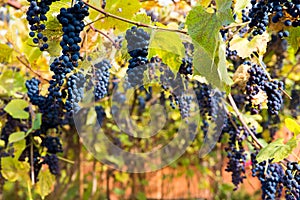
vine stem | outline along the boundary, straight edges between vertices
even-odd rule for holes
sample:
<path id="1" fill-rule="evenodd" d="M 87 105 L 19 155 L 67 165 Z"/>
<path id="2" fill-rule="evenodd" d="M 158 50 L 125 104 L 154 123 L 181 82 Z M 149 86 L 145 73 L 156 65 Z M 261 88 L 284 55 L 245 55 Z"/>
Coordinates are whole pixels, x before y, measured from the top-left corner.
<path id="1" fill-rule="evenodd" d="M 17 58 L 21 64 L 22 64 L 34 74 L 41 80 L 46 81 L 44 82 L 48 82 L 50 81 L 44 78 L 34 70 L 31 68 L 30 64 L 23 61 L 21 57 L 22 57 L 24 56 L 19 57 L 21 56 L 17 56 Z M 27 59 L 26 60 L 27 62 Z"/>
<path id="2" fill-rule="evenodd" d="M 249 127 L 245 121 L 236 104 L 231 94 L 229 94 L 228 97 L 229 101 L 237 116 L 244 127 L 248 132 L 251 136 L 252 138 L 259 147 L 259 148 L 263 148 L 263 146 L 260 142 L 256 137 L 254 133 L 251 131 Z"/>
<path id="3" fill-rule="evenodd" d="M 114 46 L 116 49 L 118 46 L 112 38 L 107 35 L 107 34 L 100 30 L 96 28 L 91 25 L 90 24 L 90 28 L 94 31 L 99 33 L 109 40 Z"/>
<path id="4" fill-rule="evenodd" d="M 187 35 L 187 31 L 175 29 L 166 28 L 154 26 L 138 22 L 121 17 L 110 13 L 96 7 L 84 1 L 82 2 L 91 8 L 106 16 L 106 17 L 110 17 L 121 21 L 136 25 L 137 26 L 149 28 L 160 30 L 162 30 L 172 32 L 176 32 L 180 33 L 185 34 Z"/>

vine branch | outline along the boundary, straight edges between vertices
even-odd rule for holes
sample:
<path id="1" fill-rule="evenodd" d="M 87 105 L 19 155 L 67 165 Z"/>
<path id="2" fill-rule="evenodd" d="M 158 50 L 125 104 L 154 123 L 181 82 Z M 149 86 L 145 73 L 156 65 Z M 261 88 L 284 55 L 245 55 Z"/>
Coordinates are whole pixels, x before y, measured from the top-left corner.
<path id="1" fill-rule="evenodd" d="M 106 17 L 110 17 L 127 23 L 133 24 L 137 26 L 149 28 L 158 30 L 162 30 L 172 32 L 176 32 L 184 34 L 187 34 L 187 31 L 175 29 L 166 28 L 154 26 L 138 22 L 121 17 L 110 13 L 96 7 L 84 1 L 82 2 L 91 8 L 106 16 Z"/>
<path id="2" fill-rule="evenodd" d="M 240 113 L 238 108 L 231 94 L 229 94 L 228 97 L 229 101 L 237 116 L 244 127 L 251 136 L 252 138 L 259 147 L 259 148 L 263 148 L 263 146 L 252 131 L 251 131 L 249 127 L 245 121 L 241 113 Z"/>

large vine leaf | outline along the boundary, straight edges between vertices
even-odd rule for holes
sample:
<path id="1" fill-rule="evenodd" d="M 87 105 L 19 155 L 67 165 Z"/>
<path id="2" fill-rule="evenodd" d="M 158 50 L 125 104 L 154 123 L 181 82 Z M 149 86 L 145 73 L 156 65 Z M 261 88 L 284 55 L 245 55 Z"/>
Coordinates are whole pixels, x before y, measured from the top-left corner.
<path id="1" fill-rule="evenodd" d="M 4 157 L 6 158 L 1 158 L 1 173 L 5 179 L 12 182 L 23 179 L 24 180 L 29 179 L 29 175 L 28 174 L 30 167 L 28 162 L 21 162 L 15 157 L 16 158 L 8 157 Z"/>
<path id="2" fill-rule="evenodd" d="M 233 84 L 233 82 L 229 75 L 227 71 L 226 60 L 225 50 L 226 50 L 225 44 L 222 40 L 218 45 L 220 49 L 217 49 L 217 56 L 211 56 L 205 49 L 201 47 L 197 47 L 195 51 L 194 58 L 195 72 L 194 70 L 195 75 L 201 75 L 205 77 L 207 81 L 216 87 L 223 91 L 224 91 L 229 87 L 225 87 L 226 85 L 229 86 Z"/>
<path id="3" fill-rule="evenodd" d="M 225 89 L 224 85 L 231 84 L 227 71 L 226 65 L 224 65 L 224 59 L 223 50 L 218 48 L 222 40 L 219 36 L 219 32 L 222 26 L 230 23 L 234 21 L 232 16 L 232 12 L 231 7 L 232 1 L 228 0 L 223 1 L 217 0 L 216 3 L 217 7 L 217 11 L 212 13 L 207 12 L 207 9 L 201 6 L 194 7 L 190 12 L 187 18 L 186 23 L 188 27 L 188 34 L 192 37 L 196 50 L 194 56 L 194 60 L 195 72 L 203 76 L 211 83 L 215 86 L 222 90 Z M 223 55 L 219 55 L 220 52 Z"/>
<path id="4" fill-rule="evenodd" d="M 43 170 L 42 169 L 38 176 L 39 181 L 37 182 L 36 187 L 36 192 L 43 198 L 41 199 L 45 199 L 46 196 L 52 192 L 55 182 L 55 176 L 51 174 L 48 168 L 47 168 Z"/>
<path id="5" fill-rule="evenodd" d="M 24 100 L 20 99 L 16 99 L 11 101 L 10 101 L 6 107 L 4 109 L 6 112 L 10 114 L 13 118 L 22 119 L 28 119 L 29 117 L 29 113 L 23 110 L 27 107 L 28 107 L 28 102 Z"/>
<path id="6" fill-rule="evenodd" d="M 154 56 L 159 56 L 165 64 L 167 64 L 174 73 L 177 73 L 181 64 L 181 61 L 185 54 L 184 46 L 181 40 L 179 35 L 176 33 L 172 33 L 165 31 L 155 31 L 151 36 L 151 38 L 149 48 L 149 53 L 148 57 L 150 58 Z"/>
<path id="7" fill-rule="evenodd" d="M 282 138 L 279 139 L 269 144 L 262 149 L 261 149 L 256 158 L 259 163 L 264 161 L 266 160 L 273 159 L 272 162 L 277 162 L 281 161 L 289 156 L 292 152 L 297 146 L 298 141 L 294 136 L 293 138 L 289 140 L 286 144 L 283 143 L 284 139 Z"/>
<path id="8" fill-rule="evenodd" d="M 288 129 L 296 135 L 294 136 L 298 136 L 300 133 L 300 125 L 295 120 L 291 118 L 287 118 L 286 120 L 285 118 L 285 124 Z"/>
<path id="9" fill-rule="evenodd" d="M 132 19 L 135 13 L 137 13 L 141 7 L 140 2 L 137 0 L 113 0 L 115 1 L 109 0 L 111 1 L 107 1 L 105 12 L 106 11 L 110 13 L 127 19 Z M 105 18 L 105 19 L 95 22 L 94 27 L 100 29 L 107 29 L 113 28 L 117 31 L 122 32 L 126 30 L 131 25 L 126 22 L 121 21 L 110 17 Z"/>

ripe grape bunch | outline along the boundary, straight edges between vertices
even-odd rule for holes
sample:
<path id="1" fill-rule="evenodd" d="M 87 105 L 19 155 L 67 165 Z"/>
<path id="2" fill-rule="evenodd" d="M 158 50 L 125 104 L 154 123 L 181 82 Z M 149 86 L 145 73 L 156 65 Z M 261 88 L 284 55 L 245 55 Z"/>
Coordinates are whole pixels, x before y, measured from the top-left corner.
<path id="1" fill-rule="evenodd" d="M 232 180 L 232 182 L 235 186 L 235 190 L 237 190 L 240 183 L 243 183 L 243 179 L 245 179 L 246 178 L 245 173 L 246 173 L 245 166 L 247 155 L 242 143 L 245 138 L 247 134 L 242 133 L 244 130 L 242 126 L 235 127 L 232 121 L 228 118 L 225 123 L 223 127 L 222 134 L 227 133 L 229 134 L 229 141 L 228 145 L 225 149 L 227 153 L 227 157 L 229 160 L 225 169 L 227 172 L 231 172 Z"/>
<path id="2" fill-rule="evenodd" d="M 127 47 L 128 52 L 132 58 L 129 60 L 129 64 L 127 72 L 128 76 L 128 79 L 132 87 L 138 86 L 142 86 L 143 82 L 144 72 L 147 68 L 148 61 L 147 57 L 148 53 L 148 49 L 150 37 L 150 35 L 142 29 L 134 26 L 132 28 L 126 31 L 126 33 L 125 40 L 126 38 L 128 44 Z"/>
<path id="3" fill-rule="evenodd" d="M 254 154 L 251 154 L 252 167 L 252 176 L 254 177 L 258 177 L 262 185 L 262 199 L 276 199 L 281 197 L 282 193 L 283 185 L 282 187 L 281 181 L 284 174 L 283 170 L 280 164 L 275 163 L 269 164 L 266 163 L 266 161 L 259 163 L 256 160 L 256 153 L 252 153 Z"/>
<path id="4" fill-rule="evenodd" d="M 259 99 L 262 98 L 263 100 L 262 96 L 266 95 L 267 99 L 268 112 L 272 115 L 278 115 L 278 111 L 281 109 L 283 102 L 282 93 L 281 91 L 284 87 L 284 83 L 280 81 L 274 80 L 276 81 L 270 81 L 268 78 L 266 73 L 262 68 L 255 64 L 251 64 L 250 62 L 245 62 L 245 64 L 250 66 L 250 68 L 248 72 L 250 76 L 247 83 L 246 84 L 246 95 L 247 93 L 246 100 L 250 102 L 249 103 L 250 110 L 252 114 L 258 114 L 261 109 L 261 103 L 264 103 Z"/>
<path id="5" fill-rule="evenodd" d="M 34 78 L 30 80 L 26 81 L 27 93 L 31 103 L 38 107 L 39 112 L 42 113 L 42 122 L 40 130 L 34 132 L 35 136 L 39 136 L 42 140 L 41 146 L 46 148 L 48 154 L 42 158 L 38 152 L 32 156 L 33 157 L 38 166 L 34 168 L 36 177 L 41 166 L 41 164 L 48 164 L 51 174 L 59 174 L 58 157 L 54 154 L 62 152 L 62 148 L 59 137 L 45 136 L 40 133 L 47 133 L 49 129 L 54 129 L 58 131 L 58 127 L 64 125 L 66 119 L 67 119 L 79 108 L 78 103 L 81 99 L 83 94 L 83 88 L 85 80 L 85 77 L 80 70 L 75 71 L 78 65 L 80 47 L 78 44 L 81 42 L 80 33 L 84 28 L 85 25 L 83 21 L 84 18 L 89 15 L 88 8 L 82 1 L 77 1 L 71 8 L 62 8 L 59 15 L 57 17 L 58 21 L 62 24 L 63 36 L 60 44 L 62 48 L 62 55 L 54 59 L 50 66 L 50 69 L 54 74 L 49 82 L 48 94 L 44 95 L 40 95 L 39 87 L 41 83 L 38 79 Z M 41 1 L 36 4 L 32 2 L 28 14 L 34 5 L 40 6 L 49 5 L 51 1 Z M 30 151 L 25 148 L 23 155 L 30 157 Z M 42 13 L 40 16 L 42 21 L 46 20 Z M 49 6 L 43 9 L 49 10 Z M 31 27 L 38 26 L 31 24 Z M 34 10 L 39 10 L 36 6 Z M 38 23 L 39 27 L 43 26 Z"/>
<path id="6" fill-rule="evenodd" d="M 277 33 L 280 38 L 289 36 L 289 32 L 284 28 L 290 26 L 296 27 L 300 26 L 300 2 L 297 0 L 287 1 L 289 0 L 267 0 L 269 1 L 261 0 L 257 1 L 255 0 L 251 0 L 252 7 L 249 11 L 248 16 L 244 15 L 244 21 L 250 21 L 249 26 L 251 28 L 255 28 L 252 35 L 262 35 L 266 30 L 270 23 L 270 18 L 273 23 L 280 23 L 285 27 Z"/>
<path id="7" fill-rule="evenodd" d="M 46 25 L 42 22 L 47 21 L 46 13 L 50 10 L 50 5 L 57 0 L 26 0 L 31 3 L 30 4 L 29 8 L 26 14 L 27 16 L 26 18 L 30 26 L 30 30 L 31 30 L 29 34 L 30 37 L 33 37 L 33 42 L 38 45 L 41 51 L 48 49 L 48 43 L 47 45 L 48 38 L 41 33 L 46 29 Z"/>
<path id="8" fill-rule="evenodd" d="M 110 74 L 109 70 L 111 67 L 109 60 L 105 59 L 99 63 L 95 64 L 95 75 L 94 79 L 95 79 L 94 91 L 95 101 L 97 101 L 105 97 L 108 93 L 108 89 Z"/>

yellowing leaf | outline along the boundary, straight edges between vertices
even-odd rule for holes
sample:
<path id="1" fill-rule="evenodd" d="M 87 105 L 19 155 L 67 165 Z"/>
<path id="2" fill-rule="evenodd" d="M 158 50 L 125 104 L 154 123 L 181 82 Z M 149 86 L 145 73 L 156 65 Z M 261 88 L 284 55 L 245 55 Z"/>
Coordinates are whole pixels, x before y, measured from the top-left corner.
<path id="1" fill-rule="evenodd" d="M 296 136 L 300 134 L 300 126 L 294 119 L 288 118 L 286 119 L 285 120 L 285 124 L 288 129 L 296 135 Z"/>
<path id="2" fill-rule="evenodd" d="M 36 191 L 42 198 L 43 199 L 49 194 L 52 192 L 55 182 L 55 176 L 51 174 L 48 168 L 45 169 L 40 171 L 39 175 L 38 176 L 39 181 L 37 182 L 36 187 Z"/>
<path id="3" fill-rule="evenodd" d="M 248 58 L 253 52 L 257 52 L 259 55 L 263 55 L 266 52 L 267 44 L 269 41 L 269 34 L 265 32 L 263 35 L 258 35 L 256 36 L 250 41 L 249 42 L 247 38 L 241 38 L 238 34 L 234 36 L 232 40 L 230 42 L 230 50 L 236 50 L 238 54 L 241 58 Z"/>
<path id="4" fill-rule="evenodd" d="M 132 19 L 137 12 L 138 12 L 141 7 L 140 2 L 137 0 L 109 0 L 111 1 L 107 1 L 106 8 L 105 10 L 110 13 L 127 19 Z M 104 19 L 96 22 L 95 21 L 94 27 L 100 29 L 106 29 L 115 28 L 115 32 L 122 32 L 124 31 L 132 25 L 122 21 L 112 18 L 108 17 Z"/>
<path id="5" fill-rule="evenodd" d="M 11 56 L 13 51 L 14 50 L 7 45 L 5 44 L 0 44 L 0 63 L 7 62 L 9 62 Z"/>
<path id="6" fill-rule="evenodd" d="M 184 46 L 178 34 L 176 33 L 172 33 L 165 31 L 155 31 L 153 35 L 151 35 L 151 38 L 149 46 L 149 53 L 148 58 L 152 58 L 154 56 L 159 56 L 165 64 L 167 64 L 174 73 L 177 73 L 181 64 L 181 61 L 185 54 Z"/>
<path id="7" fill-rule="evenodd" d="M 281 161 L 289 156 L 296 147 L 298 142 L 296 138 L 293 138 L 289 140 L 286 144 L 283 143 L 284 139 L 282 138 L 279 139 L 269 144 L 265 147 L 262 149 L 261 149 L 256 158 L 259 163 L 266 160 L 273 159 L 272 162 L 277 162 Z"/>
<path id="8" fill-rule="evenodd" d="M 7 157 L 3 157 L 5 158 L 1 158 L 1 172 L 4 178 L 12 182 L 23 179 L 24 180 L 28 179 L 29 177 L 28 173 L 30 168 L 29 164 L 26 162 L 19 162 L 17 158 Z"/>
<path id="9" fill-rule="evenodd" d="M 29 113 L 23 110 L 27 107 L 28 107 L 28 102 L 24 100 L 20 99 L 16 99 L 11 101 L 10 101 L 6 107 L 4 109 L 6 112 L 10 114 L 13 118 L 22 119 L 28 119 L 29 117 Z"/>
<path id="10" fill-rule="evenodd" d="M 9 143 L 12 143 L 17 142 L 25 138 L 25 132 L 16 132 L 12 133 L 9 137 Z"/>

